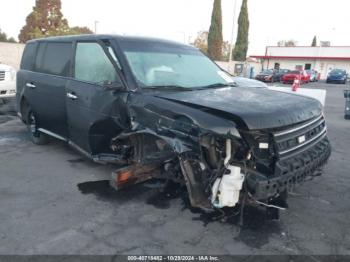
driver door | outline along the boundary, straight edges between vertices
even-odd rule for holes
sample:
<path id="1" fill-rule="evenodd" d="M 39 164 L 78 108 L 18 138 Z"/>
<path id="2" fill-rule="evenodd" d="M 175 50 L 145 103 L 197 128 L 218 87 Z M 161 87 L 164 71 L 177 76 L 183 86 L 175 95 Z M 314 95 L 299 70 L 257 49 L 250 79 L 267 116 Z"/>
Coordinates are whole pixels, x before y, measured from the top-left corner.
<path id="1" fill-rule="evenodd" d="M 105 43 L 100 41 L 92 42 L 78 42 L 75 43 L 73 62 L 72 78 L 68 80 L 66 87 L 66 103 L 69 138 L 71 144 L 89 155 L 98 153 L 98 146 L 106 142 L 108 132 L 111 132 L 112 127 L 105 123 L 110 123 L 112 118 L 118 119 L 122 118 L 120 109 L 126 102 L 128 92 L 109 89 L 103 84 L 107 82 L 114 83 L 122 83 L 118 70 L 115 56 L 110 54 L 111 50 L 105 46 Z M 114 130 L 120 127 L 113 127 Z M 115 124 L 119 121 L 113 121 Z"/>

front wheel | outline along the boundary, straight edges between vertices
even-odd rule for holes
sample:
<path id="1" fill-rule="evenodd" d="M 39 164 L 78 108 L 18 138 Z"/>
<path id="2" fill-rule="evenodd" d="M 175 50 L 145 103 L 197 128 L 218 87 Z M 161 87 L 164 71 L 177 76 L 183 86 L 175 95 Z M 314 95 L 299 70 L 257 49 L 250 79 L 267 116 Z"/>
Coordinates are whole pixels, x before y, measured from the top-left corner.
<path id="1" fill-rule="evenodd" d="M 38 123 L 34 113 L 30 110 L 29 111 L 27 121 L 27 128 L 30 139 L 34 144 L 39 145 L 44 145 L 48 143 L 49 141 L 49 140 L 48 136 L 38 130 Z"/>

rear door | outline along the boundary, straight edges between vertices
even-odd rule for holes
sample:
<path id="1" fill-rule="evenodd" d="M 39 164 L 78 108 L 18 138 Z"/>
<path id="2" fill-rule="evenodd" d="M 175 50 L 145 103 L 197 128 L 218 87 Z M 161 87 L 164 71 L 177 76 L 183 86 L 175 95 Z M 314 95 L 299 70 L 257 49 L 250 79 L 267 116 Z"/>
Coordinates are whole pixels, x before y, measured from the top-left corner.
<path id="1" fill-rule="evenodd" d="M 26 45 L 24 50 L 21 62 L 20 69 L 17 74 L 17 94 L 16 92 L 17 106 L 18 110 L 22 110 L 20 102 L 21 103 L 23 98 L 30 104 L 32 108 L 36 104 L 35 100 L 36 100 L 35 90 L 28 87 L 31 86 L 31 82 L 33 82 L 34 68 L 34 63 L 36 54 L 37 46 L 37 42 L 31 42 Z M 28 116 L 24 115 L 23 114 L 23 120 Z M 25 112 L 19 112 L 22 113 L 27 113 Z"/>
<path id="2" fill-rule="evenodd" d="M 102 148 L 106 148 L 109 142 L 108 136 L 122 131 L 127 120 L 125 119 L 126 115 L 124 110 L 128 95 L 128 92 L 109 89 L 104 86 L 105 82 L 121 84 L 121 74 L 118 68 L 119 64 L 113 50 L 106 42 L 96 41 L 79 41 L 75 43 L 75 50 L 73 70 L 73 77 L 68 81 L 66 89 L 66 95 L 67 117 L 69 129 L 69 135 L 71 143 L 90 154 L 101 153 Z"/>
<path id="3" fill-rule="evenodd" d="M 65 89 L 70 67 L 70 60 L 72 53 L 72 42 L 51 42 L 40 42 L 37 51 L 37 55 L 35 61 L 35 73 L 31 74 L 30 80 L 27 84 L 27 88 L 31 94 L 32 100 L 34 101 L 31 106 L 36 113 L 40 128 L 43 128 L 51 132 L 64 138 L 68 135 L 66 115 L 65 96 Z"/>

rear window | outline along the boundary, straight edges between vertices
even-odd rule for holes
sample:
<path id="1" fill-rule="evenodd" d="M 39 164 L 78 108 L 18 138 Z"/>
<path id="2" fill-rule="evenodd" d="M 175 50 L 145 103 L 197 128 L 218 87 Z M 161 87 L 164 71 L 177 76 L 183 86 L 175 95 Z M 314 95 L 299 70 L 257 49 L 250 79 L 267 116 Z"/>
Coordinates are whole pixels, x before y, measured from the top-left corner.
<path id="1" fill-rule="evenodd" d="M 24 50 L 23 56 L 22 57 L 21 66 L 20 66 L 22 70 L 33 70 L 35 56 L 36 48 L 36 44 L 34 43 L 30 43 L 28 44 L 27 44 Z"/>
<path id="2" fill-rule="evenodd" d="M 61 76 L 68 76 L 70 64 L 70 59 L 72 51 L 72 43 L 53 43 L 49 42 L 47 43 L 40 43 L 39 46 L 35 63 L 35 68 L 37 72 Z"/>
<path id="3" fill-rule="evenodd" d="M 260 73 L 263 74 L 272 74 L 273 72 L 273 70 L 264 70 Z"/>

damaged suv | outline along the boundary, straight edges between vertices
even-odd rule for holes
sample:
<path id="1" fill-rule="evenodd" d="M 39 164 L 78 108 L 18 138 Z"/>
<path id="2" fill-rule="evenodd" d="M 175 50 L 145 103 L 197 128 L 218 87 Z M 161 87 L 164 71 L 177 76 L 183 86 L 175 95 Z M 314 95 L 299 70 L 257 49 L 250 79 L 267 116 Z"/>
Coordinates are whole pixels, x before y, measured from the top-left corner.
<path id="1" fill-rule="evenodd" d="M 96 162 L 113 163 L 122 167 L 113 174 L 111 184 L 117 189 L 153 178 L 163 179 L 186 185 L 191 205 L 207 210 L 218 208 L 238 206 L 248 200 L 269 207 L 279 207 L 279 203 L 285 201 L 288 192 L 320 170 L 330 156 L 331 150 L 321 104 L 316 100 L 296 95 L 256 88 L 237 87 L 230 76 L 194 47 L 163 40 L 105 35 L 58 37 L 29 41 L 26 46 L 17 80 L 17 104 L 20 117 L 27 126 L 31 140 L 36 144 L 45 144 L 50 136 L 63 140 Z"/>

